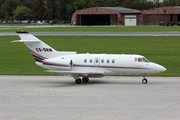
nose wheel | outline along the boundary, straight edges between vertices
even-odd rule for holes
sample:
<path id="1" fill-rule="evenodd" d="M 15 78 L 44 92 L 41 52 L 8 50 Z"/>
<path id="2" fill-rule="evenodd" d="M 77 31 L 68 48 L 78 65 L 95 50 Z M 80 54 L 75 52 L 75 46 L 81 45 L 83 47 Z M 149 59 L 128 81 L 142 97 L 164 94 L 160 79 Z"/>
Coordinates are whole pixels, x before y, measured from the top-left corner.
<path id="1" fill-rule="evenodd" d="M 142 82 L 144 84 L 145 84 L 149 81 L 147 79 L 143 79 Z"/>
<path id="2" fill-rule="evenodd" d="M 148 80 L 146 79 L 146 75 L 143 75 L 144 80 L 143 78 L 142 82 L 143 84 L 147 84 Z"/>

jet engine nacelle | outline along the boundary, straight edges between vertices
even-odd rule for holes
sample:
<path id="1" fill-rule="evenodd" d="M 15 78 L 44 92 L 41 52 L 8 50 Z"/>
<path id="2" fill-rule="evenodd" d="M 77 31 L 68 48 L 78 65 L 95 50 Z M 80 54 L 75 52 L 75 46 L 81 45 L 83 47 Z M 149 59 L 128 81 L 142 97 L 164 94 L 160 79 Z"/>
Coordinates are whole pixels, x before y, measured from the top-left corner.
<path id="1" fill-rule="evenodd" d="M 51 69 L 58 69 L 67 70 L 71 69 L 73 65 L 72 60 L 68 59 L 64 59 L 57 57 L 59 58 L 52 58 L 43 60 L 43 65 L 45 65 L 51 67 Z"/>

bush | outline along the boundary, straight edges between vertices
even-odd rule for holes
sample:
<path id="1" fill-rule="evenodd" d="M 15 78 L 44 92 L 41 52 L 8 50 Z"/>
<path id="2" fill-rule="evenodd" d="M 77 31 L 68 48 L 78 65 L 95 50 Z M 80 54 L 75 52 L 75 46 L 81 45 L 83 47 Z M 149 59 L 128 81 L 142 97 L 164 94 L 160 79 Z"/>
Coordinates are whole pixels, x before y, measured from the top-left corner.
<path id="1" fill-rule="evenodd" d="M 60 21 L 58 19 L 54 19 L 52 20 L 53 24 L 58 23 Z"/>

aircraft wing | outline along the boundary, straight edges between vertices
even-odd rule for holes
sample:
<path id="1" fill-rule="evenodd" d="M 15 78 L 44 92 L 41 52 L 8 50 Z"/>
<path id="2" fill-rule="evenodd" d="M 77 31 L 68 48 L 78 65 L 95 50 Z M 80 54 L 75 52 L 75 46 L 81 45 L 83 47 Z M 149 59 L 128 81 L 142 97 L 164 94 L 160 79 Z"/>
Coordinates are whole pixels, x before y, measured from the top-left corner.
<path id="1" fill-rule="evenodd" d="M 98 76 L 102 76 L 105 74 L 103 72 L 97 71 L 87 71 L 89 72 L 85 71 L 55 71 L 49 70 L 46 72 L 56 72 L 62 74 L 77 74 L 75 75 L 79 74 L 77 75 L 89 76 L 93 76 L 91 75 L 95 76 L 93 75 Z"/>

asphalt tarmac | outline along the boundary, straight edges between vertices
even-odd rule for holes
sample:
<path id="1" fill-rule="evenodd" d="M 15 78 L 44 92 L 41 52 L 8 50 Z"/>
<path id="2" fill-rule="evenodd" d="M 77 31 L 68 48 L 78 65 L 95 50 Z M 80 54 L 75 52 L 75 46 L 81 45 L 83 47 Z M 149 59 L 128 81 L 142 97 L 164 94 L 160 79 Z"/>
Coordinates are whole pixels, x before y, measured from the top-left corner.
<path id="1" fill-rule="evenodd" d="M 48 36 L 46 35 L 50 36 L 52 35 L 55 36 L 180 36 L 180 32 L 30 32 L 31 34 L 35 35 Z M 15 32 L 0 32 L 0 36 L 4 36 L 17 35 L 17 33 Z"/>
<path id="2" fill-rule="evenodd" d="M 90 79 L 89 83 L 76 84 L 71 77 L 55 76 L 8 76 L 0 75 L 0 120 L 180 120 L 180 77 L 147 77 L 148 81 L 148 84 L 141 84 L 142 77 L 115 77 L 117 76 L 98 78 L 94 78 Z"/>

